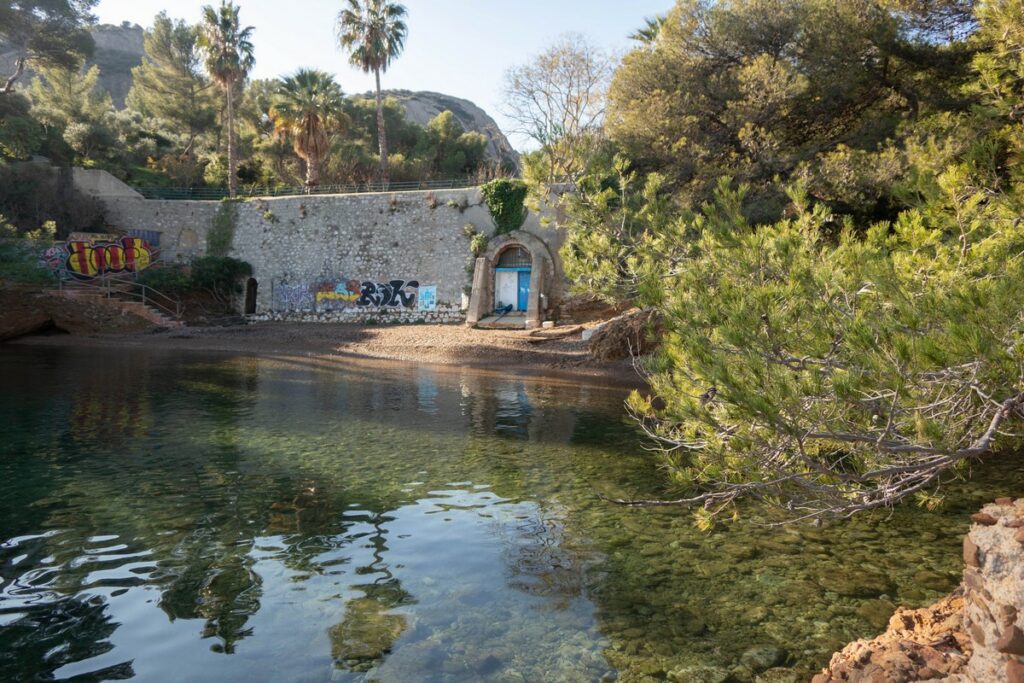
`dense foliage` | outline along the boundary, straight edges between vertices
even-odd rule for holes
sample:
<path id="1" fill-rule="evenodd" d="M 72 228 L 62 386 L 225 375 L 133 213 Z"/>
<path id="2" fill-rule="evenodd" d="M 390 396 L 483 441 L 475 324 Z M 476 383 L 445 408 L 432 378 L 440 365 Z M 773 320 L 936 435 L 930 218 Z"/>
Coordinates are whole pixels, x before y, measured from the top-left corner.
<path id="1" fill-rule="evenodd" d="M 250 263 L 233 258 L 222 256 L 206 256 L 194 260 L 189 266 L 167 265 L 147 268 L 139 274 L 138 281 L 143 284 L 165 295 L 180 297 L 195 293 L 201 293 L 216 300 L 218 308 L 222 307 L 226 310 L 230 308 L 234 297 L 242 292 L 242 281 L 253 273 Z"/>
<path id="2" fill-rule="evenodd" d="M 667 332 L 662 354 L 648 363 L 653 397 L 633 396 L 630 408 L 661 449 L 680 498 L 655 502 L 693 506 L 702 525 L 747 496 L 781 507 L 788 519 L 842 516 L 912 498 L 929 505 L 938 502 L 944 478 L 966 472 L 972 459 L 1020 444 L 1016 432 L 1024 412 L 1024 329 L 1021 325 L 1024 269 L 1024 2 L 1018 0 L 938 3 L 724 0 L 714 3 L 680 0 L 663 22 L 650 22 L 614 78 L 605 130 L 610 141 L 589 157 L 576 194 L 567 199 L 569 237 L 563 253 L 568 275 L 580 290 L 659 309 Z"/>
<path id="3" fill-rule="evenodd" d="M 11 95 L 27 66 L 38 67 L 43 66 L 72 68 L 83 58 L 91 54 L 94 47 L 92 38 L 85 29 L 85 24 L 93 19 L 89 11 L 97 4 L 99 0 L 10 0 L 0 4 L 0 39 L 13 48 L 16 56 L 16 71 L 3 79 L 0 96 Z"/>
<path id="4" fill-rule="evenodd" d="M 525 181 L 510 179 L 497 179 L 487 183 L 481 187 L 482 196 L 490 212 L 496 227 L 496 234 L 504 234 L 518 230 L 523 224 L 528 213 L 525 203 L 529 189 Z"/>
<path id="5" fill-rule="evenodd" d="M 787 201 L 778 179 L 786 181 L 798 173 L 811 173 L 826 192 L 847 180 L 846 165 L 827 167 L 832 155 L 875 149 L 889 138 L 902 136 L 901 124 L 931 111 L 965 111 L 970 102 L 958 89 L 966 79 L 973 48 L 964 41 L 946 41 L 935 35 L 922 36 L 920 22 L 931 21 L 944 3 L 907 3 L 904 11 L 887 11 L 884 3 L 867 0 L 793 0 L 787 3 L 758 0 L 679 1 L 658 29 L 654 40 L 629 54 L 616 74 L 609 93 L 606 131 L 640 170 L 661 172 L 681 199 L 694 206 L 710 198 L 718 178 L 726 174 L 749 185 L 744 211 L 757 222 L 779 219 Z M 892 176 L 886 165 L 858 179 L 875 194 L 863 211 L 873 218 L 891 217 L 891 207 L 878 195 Z"/>

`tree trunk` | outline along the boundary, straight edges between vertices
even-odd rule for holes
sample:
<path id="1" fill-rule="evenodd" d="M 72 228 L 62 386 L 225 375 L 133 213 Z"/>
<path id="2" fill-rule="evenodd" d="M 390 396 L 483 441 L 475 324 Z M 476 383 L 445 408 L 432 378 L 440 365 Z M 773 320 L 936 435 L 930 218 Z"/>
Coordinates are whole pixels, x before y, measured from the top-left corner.
<path id="1" fill-rule="evenodd" d="M 15 82 L 23 75 L 25 69 L 26 61 L 26 57 L 19 57 L 16 63 L 16 71 L 11 77 L 7 79 L 5 86 L 0 94 L 8 94 L 14 91 Z"/>
<path id="2" fill-rule="evenodd" d="M 234 83 L 230 83 L 227 89 L 227 146 L 228 168 L 228 181 L 229 197 L 234 198 L 237 194 L 237 165 L 235 145 L 234 98 Z"/>
<path id="3" fill-rule="evenodd" d="M 309 155 L 306 161 L 307 166 L 306 183 L 307 193 L 311 193 L 313 189 L 319 184 L 320 170 L 320 160 L 318 155 L 314 153 Z"/>
<path id="4" fill-rule="evenodd" d="M 381 89 L 380 70 L 375 69 L 376 87 L 377 122 L 378 130 L 381 174 L 381 180 L 385 190 L 389 183 L 388 154 L 388 150 L 383 105 Z"/>

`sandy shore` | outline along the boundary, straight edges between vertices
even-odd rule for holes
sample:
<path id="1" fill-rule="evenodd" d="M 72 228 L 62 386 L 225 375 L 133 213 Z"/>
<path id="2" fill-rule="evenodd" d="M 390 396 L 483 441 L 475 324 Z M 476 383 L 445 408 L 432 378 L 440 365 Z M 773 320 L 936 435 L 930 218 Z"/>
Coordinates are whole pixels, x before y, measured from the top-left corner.
<path id="1" fill-rule="evenodd" d="M 472 368 L 521 375 L 587 378 L 616 385 L 643 386 L 630 361 L 602 362 L 591 359 L 579 333 L 567 338 L 538 341 L 526 331 L 480 330 L 451 325 L 371 326 L 345 324 L 258 323 L 228 327 L 198 327 L 159 332 L 101 335 L 56 335 L 25 337 L 8 344 L 36 346 L 138 348 L 227 352 L 274 356 L 337 357 L 421 363 Z M 543 333 L 558 333 L 557 328 Z"/>

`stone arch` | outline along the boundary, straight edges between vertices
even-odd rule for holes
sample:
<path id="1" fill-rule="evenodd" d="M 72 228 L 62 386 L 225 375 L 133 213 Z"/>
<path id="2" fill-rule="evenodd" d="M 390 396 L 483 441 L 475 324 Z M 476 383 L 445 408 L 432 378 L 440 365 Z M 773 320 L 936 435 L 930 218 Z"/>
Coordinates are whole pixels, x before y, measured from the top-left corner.
<path id="1" fill-rule="evenodd" d="M 531 265 L 528 298 L 526 310 L 526 328 L 539 327 L 543 321 L 544 314 L 551 297 L 550 287 L 554 280 L 555 271 L 554 260 L 545 242 L 528 232 L 515 231 L 491 238 L 486 252 L 477 258 L 474 270 L 473 287 L 466 324 L 475 325 L 492 312 L 495 287 L 496 268 L 503 253 L 514 247 L 521 247 L 531 255 Z"/>

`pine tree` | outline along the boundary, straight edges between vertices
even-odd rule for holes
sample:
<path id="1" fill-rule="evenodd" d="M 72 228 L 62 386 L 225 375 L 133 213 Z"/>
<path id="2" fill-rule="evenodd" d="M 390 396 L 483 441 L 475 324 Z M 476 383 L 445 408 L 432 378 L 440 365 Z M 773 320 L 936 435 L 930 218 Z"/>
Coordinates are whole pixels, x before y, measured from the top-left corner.
<path id="1" fill-rule="evenodd" d="M 153 27 L 145 33 L 145 54 L 142 64 L 132 70 L 133 84 L 127 99 L 127 105 L 150 118 L 162 121 L 171 137 L 179 137 L 183 140 L 181 152 L 186 155 L 192 155 L 198 137 L 211 129 L 216 121 L 217 108 L 211 82 L 202 72 L 202 58 L 197 45 L 198 29 L 182 21 L 173 21 L 163 12 L 156 16 Z"/>

